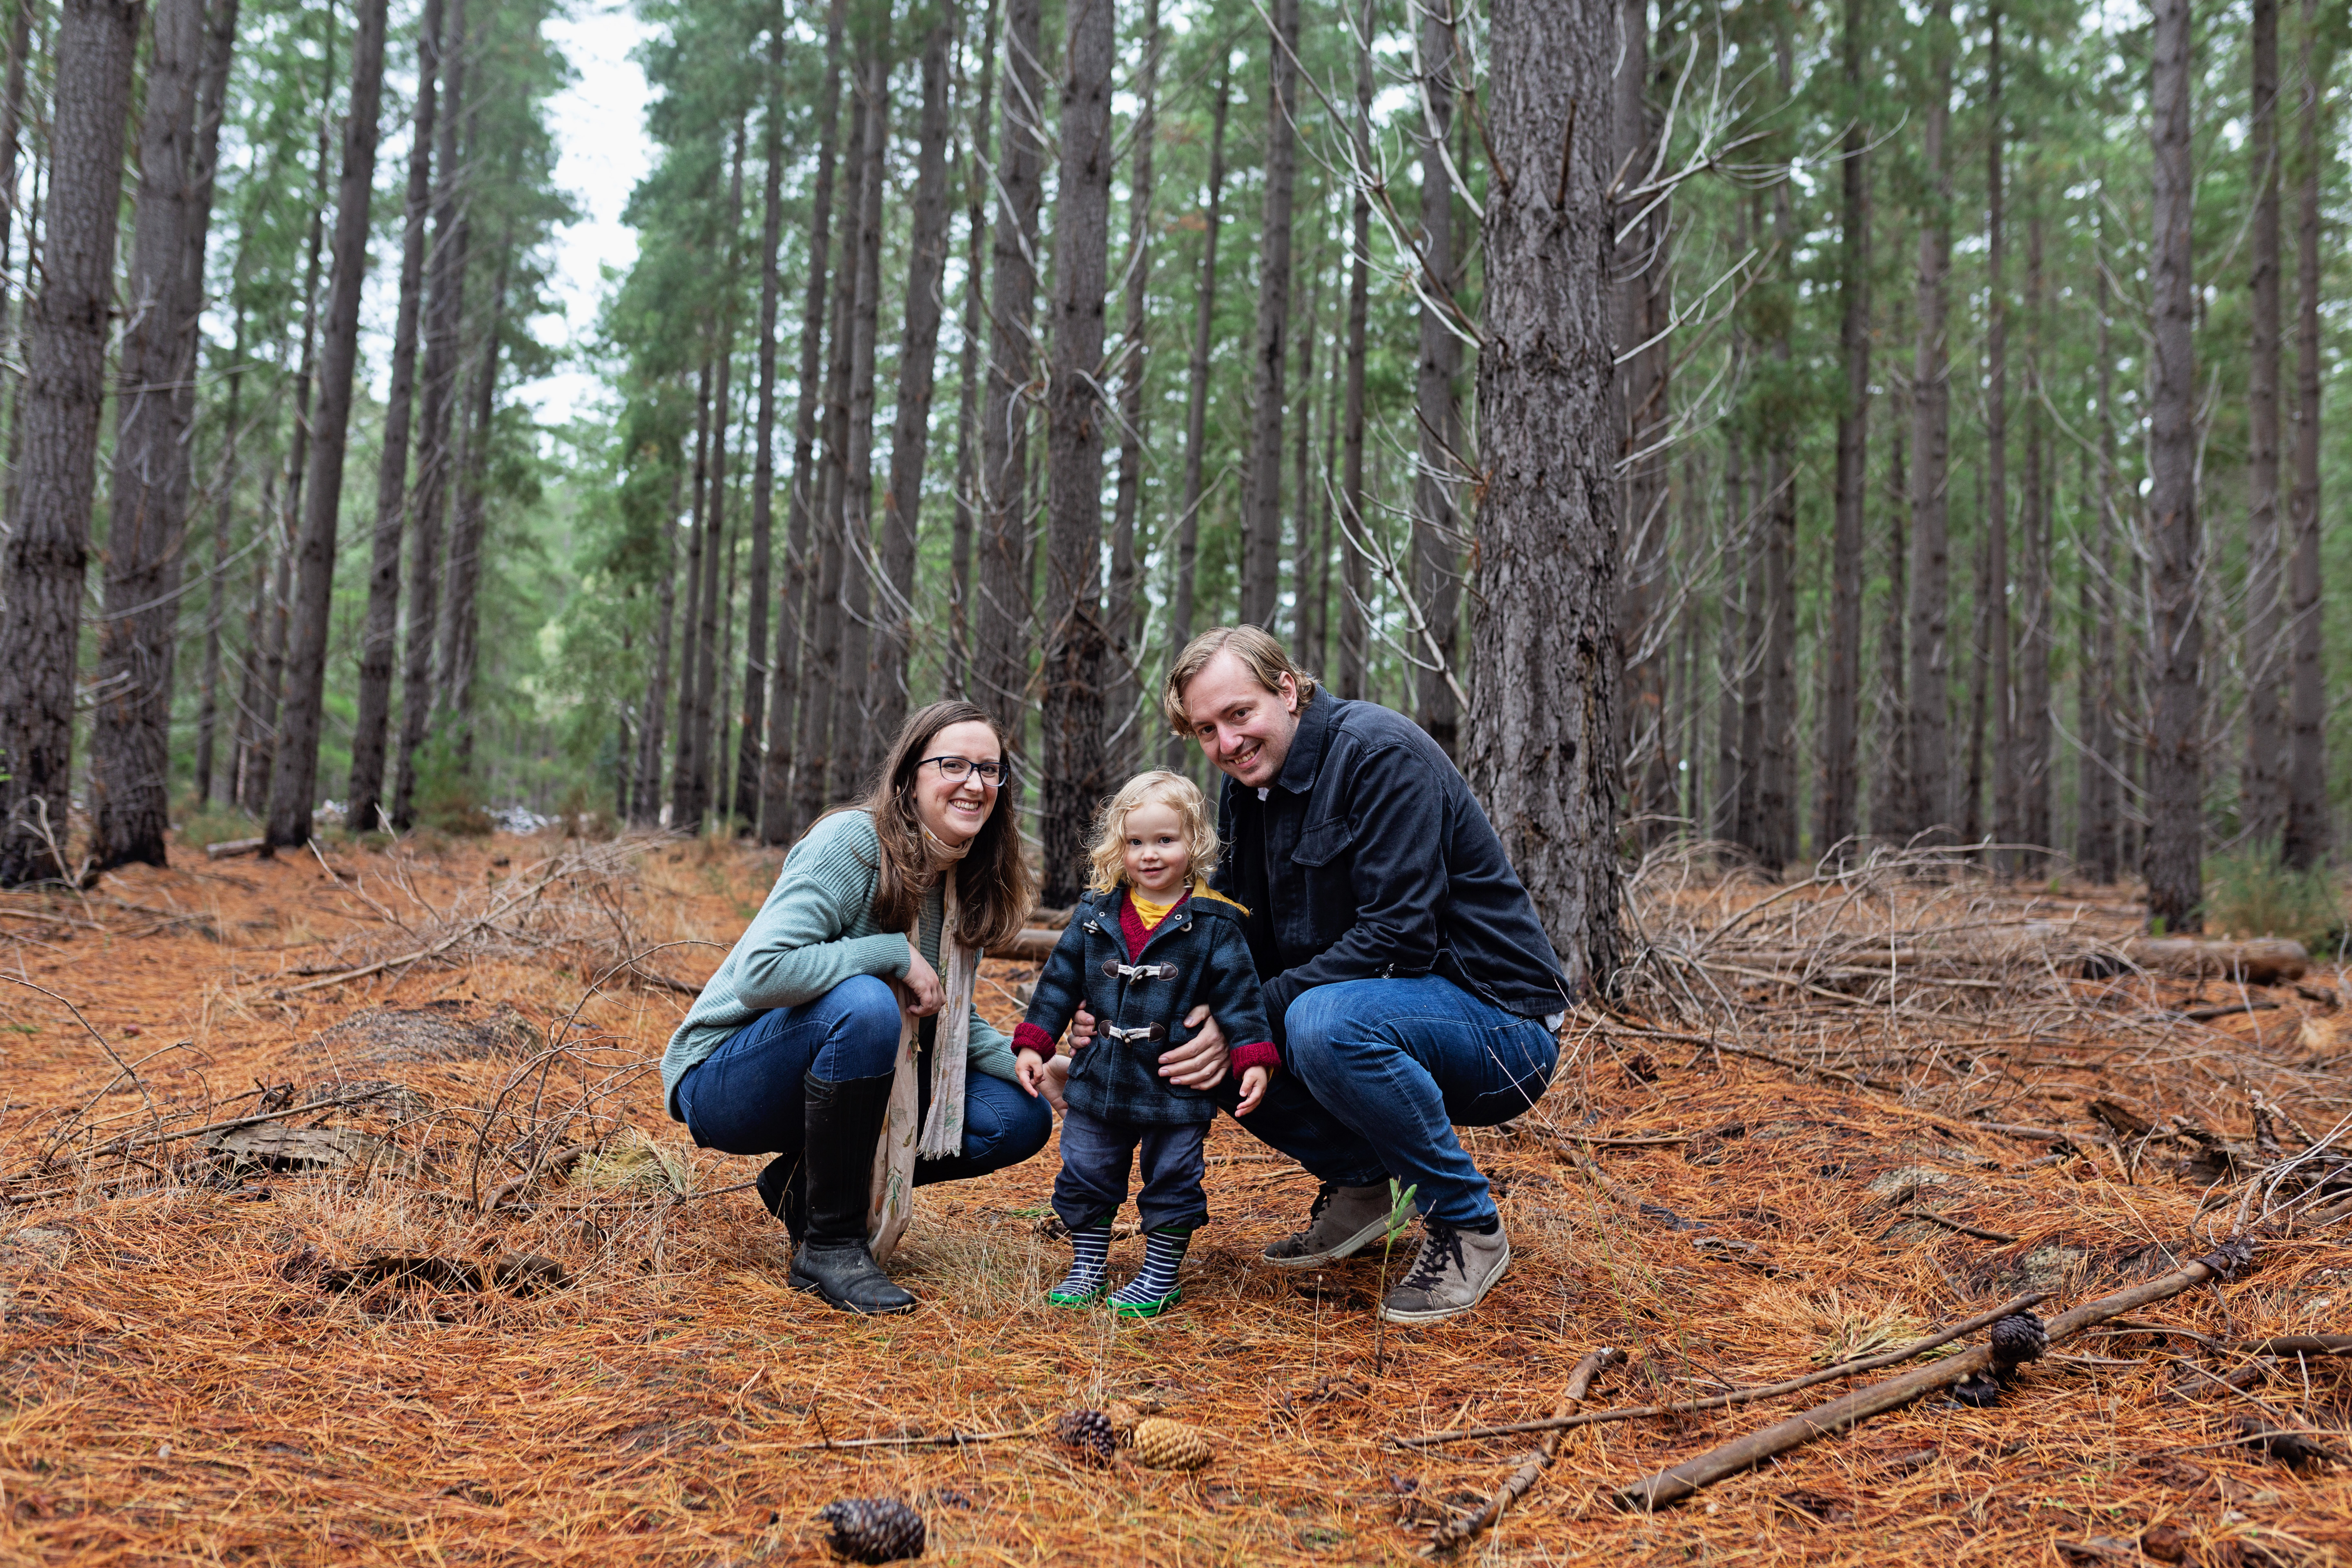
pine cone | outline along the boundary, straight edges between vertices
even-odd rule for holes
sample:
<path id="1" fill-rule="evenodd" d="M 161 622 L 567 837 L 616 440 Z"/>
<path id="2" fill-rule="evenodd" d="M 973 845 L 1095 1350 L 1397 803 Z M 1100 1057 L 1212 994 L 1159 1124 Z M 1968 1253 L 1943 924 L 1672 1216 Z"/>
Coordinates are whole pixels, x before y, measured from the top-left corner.
<path id="1" fill-rule="evenodd" d="M 1125 1447 L 1130 1443 L 1134 1429 L 1146 1414 L 1134 1404 L 1124 1400 L 1111 1401 L 1106 1408 L 1105 1414 L 1113 1429 L 1118 1446 Z"/>
<path id="2" fill-rule="evenodd" d="M 1194 1426 L 1160 1417 L 1150 1417 L 1138 1422 L 1129 1442 L 1137 1461 L 1149 1468 L 1190 1470 L 1205 1467 L 1214 1457 L 1214 1448 L 1208 1434 Z"/>
<path id="3" fill-rule="evenodd" d="M 2031 1312 L 2021 1312 L 2000 1319 L 1992 1325 L 1990 1334 L 1990 1344 L 1994 1361 L 2004 1373 L 2021 1364 L 2040 1359 L 2047 1349 L 2048 1335 L 2040 1319 Z"/>
<path id="4" fill-rule="evenodd" d="M 1055 1423 L 1055 1435 L 1059 1442 L 1079 1452 L 1081 1456 L 1097 1464 L 1108 1463 L 1118 1444 L 1111 1417 L 1100 1410 L 1078 1409 L 1063 1415 Z"/>
<path id="5" fill-rule="evenodd" d="M 836 1553 L 850 1561 L 866 1563 L 881 1563 L 920 1556 L 926 1548 L 927 1528 L 921 1514 L 904 1502 L 894 1499 L 841 1500 L 826 1505 L 816 1516 L 833 1526 L 828 1543 Z"/>

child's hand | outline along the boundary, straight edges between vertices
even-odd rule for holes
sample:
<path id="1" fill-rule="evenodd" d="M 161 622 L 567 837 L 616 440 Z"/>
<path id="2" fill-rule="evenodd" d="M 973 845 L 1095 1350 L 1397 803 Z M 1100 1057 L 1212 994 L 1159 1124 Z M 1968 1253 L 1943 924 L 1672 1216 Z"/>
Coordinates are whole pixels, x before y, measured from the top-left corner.
<path id="1" fill-rule="evenodd" d="M 1254 1110 L 1263 1100 L 1270 1081 L 1270 1068 L 1262 1065 L 1252 1067 L 1244 1070 L 1240 1079 L 1241 1095 L 1235 1115 L 1245 1115 Z"/>
<path id="2" fill-rule="evenodd" d="M 1045 1075 L 1045 1060 L 1035 1050 L 1024 1048 L 1016 1052 L 1016 1077 L 1021 1088 L 1034 1099 L 1039 1093 Z"/>

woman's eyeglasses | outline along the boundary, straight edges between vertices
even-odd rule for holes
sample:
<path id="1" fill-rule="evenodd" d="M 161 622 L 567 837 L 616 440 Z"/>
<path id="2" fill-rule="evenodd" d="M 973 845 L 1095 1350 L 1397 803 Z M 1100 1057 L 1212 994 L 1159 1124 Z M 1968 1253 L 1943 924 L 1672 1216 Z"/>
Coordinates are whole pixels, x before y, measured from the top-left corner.
<path id="1" fill-rule="evenodd" d="M 976 763 L 961 756 L 941 755 L 920 760 L 917 766 L 937 764 L 943 779 L 957 784 L 976 773 L 981 784 L 987 788 L 1000 788 L 1010 781 L 1011 768 L 1008 763 L 993 761 Z"/>

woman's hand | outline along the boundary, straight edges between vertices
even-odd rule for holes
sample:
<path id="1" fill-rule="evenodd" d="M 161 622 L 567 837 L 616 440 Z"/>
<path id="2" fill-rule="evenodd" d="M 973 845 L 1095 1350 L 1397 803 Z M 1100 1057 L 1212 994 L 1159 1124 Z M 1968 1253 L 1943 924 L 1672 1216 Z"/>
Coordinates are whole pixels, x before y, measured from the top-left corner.
<path id="1" fill-rule="evenodd" d="M 1074 1053 L 1090 1044 L 1097 1028 L 1097 1020 L 1082 1002 L 1076 1009 L 1066 1036 L 1066 1041 L 1070 1051 Z"/>
<path id="2" fill-rule="evenodd" d="M 940 979 L 932 966 L 910 942 L 910 963 L 903 981 L 913 996 L 911 1010 L 917 1016 L 929 1016 L 937 1013 L 944 1003 L 944 991 Z"/>
<path id="3" fill-rule="evenodd" d="M 1205 1090 L 1223 1081 L 1228 1071 L 1229 1047 L 1207 1004 L 1192 1008 L 1185 1022 L 1187 1029 L 1195 1031 L 1184 1045 L 1171 1048 L 1160 1057 L 1159 1075 L 1178 1085 Z"/>

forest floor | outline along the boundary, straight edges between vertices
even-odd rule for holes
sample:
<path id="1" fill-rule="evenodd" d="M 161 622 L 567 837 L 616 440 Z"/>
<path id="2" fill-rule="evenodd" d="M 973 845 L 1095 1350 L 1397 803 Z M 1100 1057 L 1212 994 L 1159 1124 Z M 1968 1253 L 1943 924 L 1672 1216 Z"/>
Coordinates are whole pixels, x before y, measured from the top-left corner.
<path id="1" fill-rule="evenodd" d="M 1916 1338 L 2038 1288 L 2043 1316 L 2178 1268 L 2239 1226 L 2262 1242 L 2252 1268 L 2058 1345 L 1987 1408 L 1935 1394 L 1651 1514 L 1615 1510 L 1616 1488 L 1895 1371 L 1716 1410 L 1579 1426 L 1528 1492 L 1457 1557 L 1477 1563 L 2352 1564 L 2352 1467 L 2318 1458 L 2298 1468 L 2244 1445 L 2241 1416 L 2352 1451 L 2352 1359 L 2257 1352 L 2247 1341 L 2352 1329 L 2352 1179 L 2328 1152 L 2352 1111 L 2352 976 L 2326 965 L 2278 987 L 2155 978 L 2114 960 L 2141 915 L 2125 893 L 1896 864 L 1778 887 L 1661 859 L 1634 889 L 1645 953 L 1621 1011 L 1576 1015 L 1549 1093 L 1515 1125 L 1465 1134 L 1500 1195 L 1516 1260 L 1477 1313 L 1426 1331 L 1381 1330 L 1370 1309 L 1412 1247 L 1304 1277 L 1251 1267 L 1307 1210 L 1314 1183 L 1225 1121 L 1211 1136 L 1213 1226 L 1195 1245 L 1178 1310 L 1137 1325 L 1045 1307 L 1067 1251 L 1040 1232 L 1054 1154 L 981 1182 L 926 1190 L 893 1270 L 924 1302 L 912 1316 L 862 1321 L 785 1288 L 780 1230 L 744 1189 L 755 1163 L 698 1151 L 662 1112 L 655 1060 L 698 982 L 759 904 L 779 856 L 708 844 L 507 838 L 207 862 L 107 874 L 90 890 L 0 899 L 0 1561 L 32 1563 L 823 1563 L 826 1500 L 895 1496 L 921 1510 L 939 1563 L 1403 1563 L 1504 1483 L 1536 1439 L 1521 1436 L 1406 1448 L 1398 1438 L 1550 1415 L 1580 1360 L 1615 1346 L 1586 1410 L 1668 1403 L 1771 1383 Z M 1048 1435 L 1058 1413 L 1119 1400 L 1213 1433 L 1217 1456 L 1197 1473 L 1088 1468 Z M 983 1007 L 1009 1024 L 1024 966 L 991 962 Z M 301 1115 L 204 1133 L 291 1104 Z"/>

